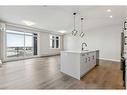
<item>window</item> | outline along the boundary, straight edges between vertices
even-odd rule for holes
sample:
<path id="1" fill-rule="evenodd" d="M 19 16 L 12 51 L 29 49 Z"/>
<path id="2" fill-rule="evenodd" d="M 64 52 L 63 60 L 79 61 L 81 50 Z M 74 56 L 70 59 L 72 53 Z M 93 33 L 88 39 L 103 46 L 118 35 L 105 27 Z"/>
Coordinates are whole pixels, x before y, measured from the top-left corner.
<path id="1" fill-rule="evenodd" d="M 60 48 L 60 36 L 52 35 L 50 35 L 50 48 Z"/>
<path id="2" fill-rule="evenodd" d="M 6 30 L 6 35 L 7 39 L 6 37 L 7 41 L 6 39 L 7 43 L 7 51 L 6 49 L 7 53 L 6 51 L 7 58 L 21 58 L 33 56 L 37 55 L 37 35 L 36 33 L 32 33 L 22 32 L 18 31 Z"/>

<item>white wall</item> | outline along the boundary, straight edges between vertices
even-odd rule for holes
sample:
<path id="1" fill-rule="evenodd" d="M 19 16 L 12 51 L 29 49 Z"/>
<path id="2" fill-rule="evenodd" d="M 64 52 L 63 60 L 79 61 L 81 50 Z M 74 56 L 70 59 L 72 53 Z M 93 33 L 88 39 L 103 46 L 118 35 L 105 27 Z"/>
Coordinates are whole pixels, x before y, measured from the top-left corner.
<path id="1" fill-rule="evenodd" d="M 1 58 L 1 51 L 2 45 L 1 44 L 2 40 L 1 37 L 2 39 L 1 34 L 1 30 L 0 33 L 0 60 Z"/>
<path id="2" fill-rule="evenodd" d="M 105 60 L 110 60 L 119 61 L 120 59 L 120 52 L 121 46 L 120 48 L 121 44 L 120 46 L 121 40 L 122 24 L 123 23 L 118 23 L 120 24 L 114 24 L 102 27 L 99 27 L 95 29 L 92 29 L 88 31 L 87 30 L 84 38 L 80 38 L 79 36 L 77 37 L 75 37 L 70 34 L 64 36 L 64 50 L 81 50 L 81 44 L 82 42 L 86 42 L 88 45 L 87 49 L 88 48 L 89 50 L 93 49 L 92 50 L 96 49 L 100 50 L 100 58 L 107 59 Z"/>
<path id="3" fill-rule="evenodd" d="M 0 22 L 0 28 L 3 30 L 0 30 L 0 60 L 4 61 L 3 60 L 5 59 L 4 54 L 5 54 L 5 50 L 6 46 L 5 48 L 3 44 L 6 44 L 4 43 L 5 41 L 4 39 L 3 41 L 3 36 L 5 32 L 4 33 L 5 29 L 4 31 L 5 25 L 5 24 Z"/>
<path id="4" fill-rule="evenodd" d="M 6 41 L 2 39 L 4 39 L 3 34 L 4 36 L 4 32 L 2 31 L 0 31 L 0 60 L 2 60 L 2 62 L 5 58 L 4 53 L 5 55 L 5 45 L 4 47 L 5 43 L 4 42 Z"/>
<path id="5" fill-rule="evenodd" d="M 43 32 L 39 34 L 40 36 L 40 40 L 39 38 L 40 42 L 39 41 L 40 45 L 39 43 L 40 47 L 39 45 L 40 49 L 40 56 L 44 56 L 51 55 L 60 54 L 60 50 L 61 51 L 63 46 L 62 41 L 62 36 L 60 36 L 61 40 L 60 41 L 60 45 L 61 49 L 50 49 L 49 44 L 50 46 L 49 39 L 49 33 L 43 33 Z"/>

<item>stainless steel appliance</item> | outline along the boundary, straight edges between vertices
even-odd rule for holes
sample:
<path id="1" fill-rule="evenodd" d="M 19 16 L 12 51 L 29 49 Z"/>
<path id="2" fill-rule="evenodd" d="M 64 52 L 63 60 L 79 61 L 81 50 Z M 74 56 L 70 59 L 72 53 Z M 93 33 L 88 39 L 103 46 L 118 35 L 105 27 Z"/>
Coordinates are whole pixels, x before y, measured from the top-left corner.
<path id="1" fill-rule="evenodd" d="M 123 75 L 123 84 L 126 88 L 126 59 L 127 55 L 126 57 L 127 53 L 127 23 L 125 20 L 124 25 L 123 32 L 121 34 L 121 68 Z"/>

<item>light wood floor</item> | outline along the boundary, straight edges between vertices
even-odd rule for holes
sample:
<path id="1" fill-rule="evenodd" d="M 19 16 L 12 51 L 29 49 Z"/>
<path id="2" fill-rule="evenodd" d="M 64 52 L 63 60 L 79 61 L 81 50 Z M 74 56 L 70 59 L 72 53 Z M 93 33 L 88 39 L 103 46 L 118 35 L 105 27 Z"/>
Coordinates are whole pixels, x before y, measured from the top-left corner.
<path id="1" fill-rule="evenodd" d="M 58 56 L 54 56 L 52 57 L 48 57 L 31 59 L 16 61 L 4 63 L 4 64 L 0 69 L 0 89 L 124 89 L 124 87 L 122 85 L 122 73 L 120 70 L 120 64 L 116 62 L 106 61 L 100 61 L 100 65 L 92 70 L 80 80 L 75 79 L 71 77 L 60 72 L 60 57 Z"/>

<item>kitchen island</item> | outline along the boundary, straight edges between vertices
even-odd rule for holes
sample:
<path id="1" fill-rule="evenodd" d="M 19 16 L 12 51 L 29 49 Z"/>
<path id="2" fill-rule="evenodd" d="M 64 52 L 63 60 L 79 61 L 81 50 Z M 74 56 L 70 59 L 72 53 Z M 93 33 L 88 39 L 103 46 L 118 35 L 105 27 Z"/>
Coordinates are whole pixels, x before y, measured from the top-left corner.
<path id="1" fill-rule="evenodd" d="M 81 76 L 82 77 L 89 71 L 96 66 L 99 65 L 99 50 L 95 50 L 91 51 L 61 51 L 61 57 L 60 68 L 61 72 L 62 72 L 79 80 L 80 80 Z"/>

